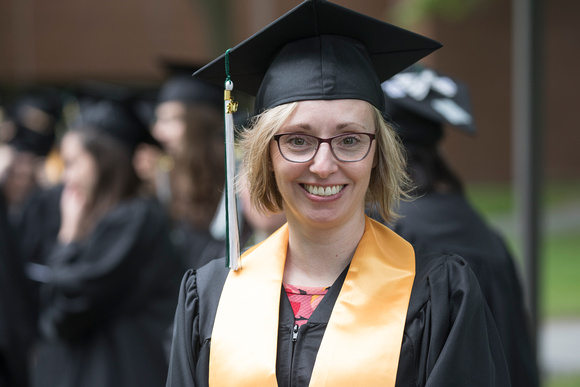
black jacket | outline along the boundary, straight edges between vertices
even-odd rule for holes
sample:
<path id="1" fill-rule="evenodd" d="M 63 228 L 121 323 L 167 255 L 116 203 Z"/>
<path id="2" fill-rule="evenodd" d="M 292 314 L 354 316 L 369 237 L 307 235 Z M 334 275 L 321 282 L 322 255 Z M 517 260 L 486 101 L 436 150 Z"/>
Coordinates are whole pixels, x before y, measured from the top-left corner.
<path id="1" fill-rule="evenodd" d="M 137 198 L 121 203 L 104 217 L 84 242 L 65 245 L 56 244 L 47 260 L 52 273 L 48 283 L 42 285 L 40 323 L 43 334 L 50 342 L 40 351 L 37 381 L 38 385 L 55 386 L 161 386 L 166 378 L 167 364 L 165 344 L 168 338 L 175 308 L 180 278 L 184 270 L 171 245 L 166 217 L 160 205 L 153 199 Z M 50 367 L 42 366 L 43 361 L 56 363 L 57 373 L 41 374 Z"/>
<path id="2" fill-rule="evenodd" d="M 458 194 L 429 193 L 413 201 L 402 203 L 398 212 L 403 216 L 394 226 L 393 230 L 412 244 L 446 253 L 456 253 L 463 257 L 472 269 L 478 279 L 483 294 L 489 306 L 501 339 L 513 386 L 530 387 L 539 386 L 539 377 L 536 360 L 532 348 L 529 324 L 529 317 L 524 307 L 524 300 L 521 283 L 514 260 L 501 237 L 490 228 L 463 196 Z"/>
<path id="3" fill-rule="evenodd" d="M 459 256 L 444 256 L 417 249 L 416 256 L 416 274 L 407 315 L 397 377 L 396 386 L 509 386 L 509 377 L 496 329 L 473 274 L 464 261 Z M 209 357 L 213 324 L 222 288 L 228 273 L 223 260 L 216 260 L 196 271 L 189 270 L 183 279 L 177 311 L 167 386 L 208 386 Z M 281 295 L 276 374 L 279 386 L 308 386 L 315 359 L 331 313 L 347 273 L 348 267 L 332 286 L 307 323 L 300 327 L 296 335 L 293 331 L 294 321 L 293 311 L 285 293 L 281 287 Z M 252 330 L 250 313 L 247 321 L 236 322 L 241 334 L 261 334 Z"/>

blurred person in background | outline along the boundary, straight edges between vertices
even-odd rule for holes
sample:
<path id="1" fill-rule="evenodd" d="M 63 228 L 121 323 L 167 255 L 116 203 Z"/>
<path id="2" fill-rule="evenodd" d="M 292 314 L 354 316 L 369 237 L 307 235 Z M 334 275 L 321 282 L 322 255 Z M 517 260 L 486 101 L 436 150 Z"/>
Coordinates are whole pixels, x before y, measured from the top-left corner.
<path id="1" fill-rule="evenodd" d="M 398 74 L 382 84 L 386 99 L 386 112 L 406 148 L 408 156 L 407 171 L 412 180 L 414 187 L 411 194 L 415 200 L 401 202 L 399 210 L 401 217 L 393 226 L 394 231 L 414 245 L 446 253 L 456 253 L 466 260 L 476 275 L 499 331 L 511 378 L 512 386 L 539 386 L 538 370 L 532 349 L 528 316 L 524 308 L 523 290 L 515 262 L 502 237 L 488 225 L 466 198 L 460 177 L 454 173 L 442 153 L 440 145 L 444 135 L 444 126 L 449 125 L 471 134 L 476 132 L 468 89 L 465 84 L 420 65 L 416 65 Z M 373 217 L 380 219 L 376 212 Z"/>
<path id="2" fill-rule="evenodd" d="M 28 366 L 32 345 L 36 330 L 34 315 L 34 305 L 31 284 L 25 277 L 22 261 L 18 254 L 16 235 L 8 218 L 7 206 L 1 188 L 0 191 L 0 385 L 6 387 L 27 387 L 29 383 L 29 370 Z"/>
<path id="3" fill-rule="evenodd" d="M 275 212 L 265 211 L 258 211 L 252 204 L 250 196 L 250 191 L 249 187 L 245 186 L 246 182 L 240 181 L 239 202 L 242 212 L 244 220 L 251 230 L 251 232 L 246 243 L 246 247 L 250 247 L 263 241 L 264 240 L 286 223 L 286 216 L 284 211 Z"/>
<path id="4" fill-rule="evenodd" d="M 225 255 L 225 213 L 220 205 L 225 182 L 223 111 L 223 90 L 219 87 L 202 80 L 192 78 L 193 67 L 171 63 L 168 66 L 172 73 L 160 89 L 156 111 L 156 121 L 152 131 L 153 135 L 162 145 L 167 155 L 159 163 L 161 170 L 158 174 L 157 187 L 158 194 L 167 201 L 166 205 L 173 221 L 173 240 L 179 248 L 188 268 L 199 268 L 209 261 Z M 242 235 L 243 240 L 248 238 Z"/>
<path id="5" fill-rule="evenodd" d="M 9 210 L 11 218 L 17 217 L 20 213 L 24 204 L 31 194 L 37 190 L 54 184 L 59 172 L 60 166 L 59 159 L 55 151 L 56 129 L 62 113 L 62 104 L 61 95 L 54 90 L 48 91 L 31 91 L 23 94 L 7 107 L 4 119 L 0 125 L 0 131 L 10 148 L 3 147 L 1 158 L 3 166 L 0 172 L 0 178 L 3 182 L 3 189 Z"/>
<path id="6" fill-rule="evenodd" d="M 1 358 L 0 373 L 9 379 L 2 380 L 9 386 L 28 386 L 28 364 L 37 332 L 38 286 L 27 277 L 27 267 L 21 251 L 22 244 L 31 241 L 23 238 L 19 228 L 26 204 L 35 196 L 53 183 L 48 177 L 54 166 L 53 157 L 55 149 L 56 129 L 60 119 L 62 106 L 60 93 L 54 90 L 41 89 L 21 93 L 6 109 L 0 120 L 0 271 L 0 345 Z M 44 222 L 41 217 L 36 216 L 31 220 L 36 224 Z"/>
<path id="7" fill-rule="evenodd" d="M 60 201 L 60 225 L 53 245 L 44 261 L 48 270 L 41 288 L 39 324 L 43 340 L 38 347 L 35 369 L 35 386 L 158 386 L 163 384 L 167 370 L 166 345 L 175 307 L 175 300 L 183 267 L 170 241 L 167 217 L 158 201 L 153 197 L 142 194 L 140 182 L 133 166 L 133 154 L 136 146 L 143 142 L 154 143 L 146 126 L 140 125 L 132 110 L 120 101 L 101 99 L 82 103 L 79 122 L 62 137 L 61 152 L 65 166 L 63 178 L 64 185 Z"/>

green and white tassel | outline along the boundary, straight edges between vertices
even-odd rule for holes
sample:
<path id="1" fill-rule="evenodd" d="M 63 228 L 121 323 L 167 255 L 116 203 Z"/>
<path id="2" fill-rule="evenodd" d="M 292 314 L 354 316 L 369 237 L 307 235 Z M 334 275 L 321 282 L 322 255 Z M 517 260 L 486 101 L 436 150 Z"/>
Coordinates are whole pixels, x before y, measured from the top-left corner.
<path id="1" fill-rule="evenodd" d="M 237 110 L 238 104 L 232 100 L 231 92 L 233 89 L 233 83 L 231 80 L 229 69 L 229 48 L 225 54 L 226 77 L 224 95 L 224 112 L 225 142 L 226 172 L 225 199 L 226 197 L 226 245 L 227 267 L 234 270 L 241 268 L 240 261 L 240 247 L 238 217 L 235 182 L 235 172 L 236 170 L 234 124 L 233 115 Z"/>

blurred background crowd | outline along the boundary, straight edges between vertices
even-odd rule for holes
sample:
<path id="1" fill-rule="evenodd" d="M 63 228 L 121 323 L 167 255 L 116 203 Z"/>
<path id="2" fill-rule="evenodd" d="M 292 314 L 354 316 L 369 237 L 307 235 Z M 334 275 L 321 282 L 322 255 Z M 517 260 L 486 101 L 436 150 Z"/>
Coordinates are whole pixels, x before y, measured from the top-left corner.
<path id="1" fill-rule="evenodd" d="M 298 0 L 138 0 L 72 1 L 9 0 L 0 2 L 0 281 L 0 372 L 7 371 L 14 386 L 113 385 L 101 375 L 114 374 L 119 382 L 133 380 L 139 385 L 164 385 L 167 349 L 180 279 L 184 272 L 225 254 L 223 117 L 223 89 L 190 77 L 196 69 L 295 6 Z M 397 0 L 335 0 L 340 5 L 426 35 L 443 43 L 444 47 L 423 63 L 468 84 L 477 131 L 475 136 L 447 129 L 440 148 L 469 197 L 488 223 L 501 230 L 514 254 L 516 276 L 526 281 L 512 213 L 515 205 L 512 195 L 515 144 L 512 130 L 513 60 L 513 10 L 511 2 L 496 0 L 455 1 Z M 540 301 L 541 321 L 576 321 L 580 316 L 576 275 L 580 267 L 576 251 L 580 234 L 580 159 L 577 149 L 580 133 L 573 118 L 578 99 L 580 54 L 576 17 L 580 12 L 580 2 L 566 0 L 544 1 L 542 17 L 542 146 L 538 153 L 545 196 L 542 229 Z M 241 239 L 246 247 L 262 239 L 284 222 L 283 214 L 259 215 L 249 209 L 241 192 Z M 544 381 L 554 386 L 574 385 L 580 381 L 580 368 L 550 368 L 540 353 L 551 345 L 539 341 L 539 356 Z M 252 109 L 250 97 L 236 94 L 241 106 L 235 124 L 244 125 Z M 87 340 L 87 331 L 99 331 Z M 135 366 L 142 375 L 135 380 Z"/>

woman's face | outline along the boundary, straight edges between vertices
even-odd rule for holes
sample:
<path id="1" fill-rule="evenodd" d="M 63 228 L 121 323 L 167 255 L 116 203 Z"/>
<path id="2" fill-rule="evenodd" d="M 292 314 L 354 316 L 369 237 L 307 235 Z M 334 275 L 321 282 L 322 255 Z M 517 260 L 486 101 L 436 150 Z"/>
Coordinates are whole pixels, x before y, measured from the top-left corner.
<path id="1" fill-rule="evenodd" d="M 156 109 L 156 122 L 153 128 L 152 133 L 156 140 L 160 142 L 166 151 L 171 155 L 175 155 L 179 150 L 183 146 L 186 128 L 186 107 L 184 103 L 177 101 L 169 101 L 160 104 Z"/>
<path id="2" fill-rule="evenodd" d="M 64 136 L 61 146 L 61 152 L 64 164 L 63 180 L 66 187 L 90 197 L 96 186 L 98 173 L 96 160 L 84 147 L 81 142 L 80 135 L 74 131 Z"/>
<path id="3" fill-rule="evenodd" d="M 334 157 L 328 143 L 321 144 L 314 158 L 306 163 L 294 163 L 283 158 L 275 141 L 271 141 L 270 148 L 273 169 L 279 189 L 284 201 L 284 207 L 289 222 L 293 219 L 302 224 L 328 227 L 344 224 L 349 221 L 364 216 L 365 196 L 368 187 L 376 153 L 376 142 L 372 141 L 370 151 L 364 159 L 356 162 L 341 162 Z M 301 133 L 323 138 L 327 138 L 341 134 L 354 132 L 363 133 L 375 133 L 376 129 L 372 107 L 369 103 L 359 100 L 336 100 L 326 101 L 300 101 L 293 113 L 277 133 Z M 322 188 L 331 192 L 320 193 Z"/>

